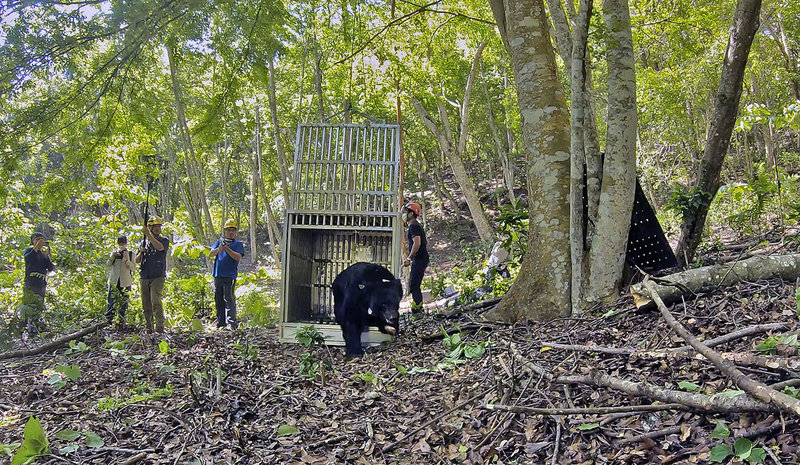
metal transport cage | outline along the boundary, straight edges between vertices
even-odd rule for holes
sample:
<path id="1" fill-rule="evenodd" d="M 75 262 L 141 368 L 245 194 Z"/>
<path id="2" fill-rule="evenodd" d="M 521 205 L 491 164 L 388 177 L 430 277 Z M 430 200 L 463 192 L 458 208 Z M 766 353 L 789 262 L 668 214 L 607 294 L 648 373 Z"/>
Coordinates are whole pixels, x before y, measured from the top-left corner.
<path id="1" fill-rule="evenodd" d="M 286 212 L 282 258 L 280 342 L 295 342 L 296 329 L 312 324 L 326 337 L 326 344 L 344 345 L 340 327 L 334 322 L 332 284 L 338 273 L 359 260 L 386 266 L 398 278 L 402 263 L 401 254 L 401 220 L 398 207 L 399 167 L 399 126 L 380 124 L 314 124 L 300 123 L 297 129 L 292 190 Z M 374 328 L 362 335 L 362 341 L 369 344 L 391 339 Z"/>

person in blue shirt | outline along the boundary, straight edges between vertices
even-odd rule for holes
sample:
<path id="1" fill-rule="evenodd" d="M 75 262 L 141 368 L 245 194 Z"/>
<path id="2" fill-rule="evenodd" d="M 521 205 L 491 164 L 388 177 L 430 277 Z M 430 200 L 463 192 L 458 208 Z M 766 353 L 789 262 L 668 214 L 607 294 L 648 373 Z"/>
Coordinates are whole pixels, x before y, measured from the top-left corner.
<path id="1" fill-rule="evenodd" d="M 236 318 L 236 304 L 234 292 L 236 279 L 238 275 L 238 265 L 245 252 L 243 243 L 235 238 L 238 230 L 237 223 L 229 218 L 224 225 L 222 237 L 213 244 L 209 255 L 214 261 L 212 272 L 214 278 L 215 294 L 215 303 L 217 318 L 217 325 L 220 329 L 228 326 L 232 329 L 236 329 L 238 325 Z"/>

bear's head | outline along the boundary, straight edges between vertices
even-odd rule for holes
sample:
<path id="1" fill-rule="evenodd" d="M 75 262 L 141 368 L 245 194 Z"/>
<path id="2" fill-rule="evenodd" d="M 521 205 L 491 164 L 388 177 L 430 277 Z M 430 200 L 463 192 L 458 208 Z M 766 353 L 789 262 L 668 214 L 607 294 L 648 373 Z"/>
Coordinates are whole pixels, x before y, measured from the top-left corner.
<path id="1" fill-rule="evenodd" d="M 379 324 L 377 325 L 380 331 L 387 334 L 395 334 L 399 328 L 399 304 L 402 297 L 402 285 L 400 279 L 383 279 L 374 285 L 376 286 L 371 293 L 368 312 L 372 317 L 377 319 Z"/>

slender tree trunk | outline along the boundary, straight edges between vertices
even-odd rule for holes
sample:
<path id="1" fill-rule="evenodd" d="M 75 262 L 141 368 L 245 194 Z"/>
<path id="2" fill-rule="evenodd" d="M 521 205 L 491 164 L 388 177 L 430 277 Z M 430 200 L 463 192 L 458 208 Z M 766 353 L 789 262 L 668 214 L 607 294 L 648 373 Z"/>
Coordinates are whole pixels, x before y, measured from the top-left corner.
<path id="1" fill-rule="evenodd" d="M 267 229 L 270 246 L 276 266 L 280 269 L 281 263 L 279 249 L 282 245 L 280 243 L 280 234 L 278 230 L 277 223 L 270 204 L 270 199 L 266 192 L 263 178 L 262 161 L 261 127 L 260 122 L 260 110 L 257 109 L 256 118 L 256 135 L 255 140 L 256 144 L 254 157 L 252 158 L 254 178 L 256 181 L 256 187 L 251 194 L 256 197 L 260 192 L 265 210 L 267 214 Z M 288 198 L 284 197 L 284 202 L 288 202 Z M 255 259 L 255 253 L 253 255 Z"/>
<path id="2" fill-rule="evenodd" d="M 502 178 L 505 186 L 508 192 L 508 198 L 512 206 L 516 206 L 516 198 L 513 189 L 514 184 L 512 163 L 510 158 L 508 149 L 503 145 L 495 120 L 494 112 L 488 90 L 486 86 L 486 93 L 488 109 L 487 119 L 492 137 L 494 141 L 497 152 L 497 157 L 499 160 L 502 173 Z"/>
<path id="3" fill-rule="evenodd" d="M 635 69 L 628 0 L 603 0 L 603 17 L 607 32 L 608 91 L 608 132 L 605 158 L 596 225 L 591 244 L 589 286 L 585 302 L 587 306 L 595 302 L 608 301 L 617 298 L 623 269 L 636 181 L 636 151 L 637 117 Z"/>
<path id="4" fill-rule="evenodd" d="M 249 220 L 250 234 L 250 254 L 253 263 L 256 263 L 257 253 L 258 253 L 257 234 L 258 202 L 258 182 L 259 172 L 255 155 L 251 153 L 250 157 L 251 161 L 251 182 L 250 189 L 251 193 L 250 198 Z"/>
<path id="5" fill-rule="evenodd" d="M 195 153 L 188 125 L 186 121 L 181 89 L 177 74 L 173 45 L 167 44 L 167 52 L 173 91 L 178 119 L 178 125 L 184 147 L 187 153 L 184 161 L 188 177 L 187 183 L 190 191 L 193 208 L 199 209 L 198 222 L 195 226 L 201 239 L 210 240 L 214 238 L 214 226 L 206 198 L 205 188 L 203 180 L 203 174 Z"/>
<path id="6" fill-rule="evenodd" d="M 586 290 L 588 275 L 587 247 L 585 226 L 588 212 L 584 210 L 585 200 L 584 178 L 586 174 L 585 132 L 584 128 L 587 102 L 585 85 L 588 68 L 586 59 L 589 23 L 593 6 L 592 0 L 581 0 L 574 30 L 571 51 L 571 78 L 571 123 L 570 130 L 571 152 L 570 185 L 570 225 L 572 280 L 572 309 L 576 310 L 581 308 Z"/>
<path id="7" fill-rule="evenodd" d="M 322 74 L 321 63 L 323 58 L 315 41 L 313 49 L 314 51 L 315 72 L 314 76 L 315 80 L 315 89 L 318 101 L 318 121 L 323 122 L 325 118 L 324 103 L 324 98 L 322 86 L 323 77 Z"/>
<path id="8" fill-rule="evenodd" d="M 499 30 L 509 54 L 514 72 L 522 123 L 522 131 L 526 161 L 530 226 L 527 252 L 522 262 L 519 275 L 501 303 L 487 314 L 487 318 L 500 321 L 543 320 L 571 314 L 570 216 L 569 199 L 570 145 L 568 113 L 562 88 L 558 78 L 554 52 L 549 37 L 546 16 L 542 0 L 489 0 Z"/>
<path id="9" fill-rule="evenodd" d="M 436 138 L 441 149 L 448 159 L 456 180 L 464 195 L 474 223 L 480 238 L 485 241 L 491 240 L 493 231 L 481 204 L 480 200 L 463 162 L 463 157 L 466 151 L 466 144 L 469 134 L 469 104 L 476 74 L 486 42 L 482 42 L 477 49 L 465 90 L 463 102 L 460 109 L 460 123 L 459 138 L 454 147 L 452 133 L 449 129 L 449 121 L 441 98 L 437 101 L 441 122 L 444 129 L 440 130 L 418 99 L 412 96 L 411 101 L 426 126 Z"/>
<path id="10" fill-rule="evenodd" d="M 707 136 L 703 159 L 698 171 L 695 184 L 701 191 L 701 201 L 694 216 L 685 218 L 681 227 L 681 234 L 676 253 L 679 263 L 687 263 L 691 261 L 702 239 L 702 234 L 710 205 L 720 186 L 720 173 L 729 144 L 732 131 L 735 121 L 742 90 L 743 77 L 751 45 L 759 24 L 759 14 L 762 0 L 738 0 L 732 28 L 724 58 L 720 84 L 717 94 L 712 121 Z"/>
<path id="11" fill-rule="evenodd" d="M 286 154 L 280 132 L 280 128 L 278 116 L 275 86 L 275 78 L 273 58 L 271 56 L 268 61 L 269 73 L 269 102 L 273 134 L 278 162 L 281 175 L 281 185 L 284 199 L 288 199 L 289 193 L 288 189 L 289 175 L 287 167 Z"/>

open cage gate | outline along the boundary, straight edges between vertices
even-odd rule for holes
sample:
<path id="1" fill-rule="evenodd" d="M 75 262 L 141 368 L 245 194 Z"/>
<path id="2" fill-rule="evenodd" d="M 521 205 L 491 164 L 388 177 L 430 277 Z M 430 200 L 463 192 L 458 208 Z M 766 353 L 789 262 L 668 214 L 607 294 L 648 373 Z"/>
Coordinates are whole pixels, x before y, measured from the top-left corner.
<path id="1" fill-rule="evenodd" d="M 279 325 L 281 342 L 296 342 L 295 333 L 299 328 L 312 324 L 325 336 L 327 344 L 344 345 L 340 327 L 334 322 L 332 283 L 338 274 L 352 264 L 361 261 L 372 262 L 386 267 L 398 278 L 401 265 L 401 219 L 398 210 L 399 164 L 399 125 L 299 124 L 295 144 L 293 187 L 289 206 L 286 211 L 282 257 L 281 312 Z M 361 338 L 364 343 L 377 343 L 391 338 L 371 327 Z"/>

